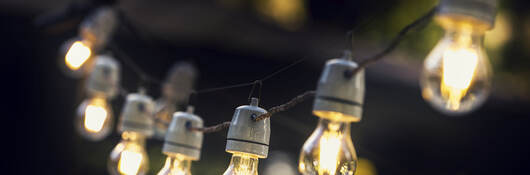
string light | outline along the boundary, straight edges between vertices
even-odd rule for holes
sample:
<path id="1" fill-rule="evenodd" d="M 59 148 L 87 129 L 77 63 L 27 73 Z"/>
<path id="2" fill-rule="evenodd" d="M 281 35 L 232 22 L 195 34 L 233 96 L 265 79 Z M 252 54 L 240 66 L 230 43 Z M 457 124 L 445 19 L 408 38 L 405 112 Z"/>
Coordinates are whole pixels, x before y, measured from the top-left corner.
<path id="1" fill-rule="evenodd" d="M 110 132 L 112 127 L 113 121 L 112 108 L 108 105 L 107 100 L 113 98 L 117 92 L 117 84 L 119 80 L 119 65 L 113 58 L 108 55 L 100 55 L 95 58 L 94 68 L 87 79 L 86 86 L 87 93 L 90 98 L 86 100 L 78 107 L 76 121 L 76 127 L 79 133 L 86 138 L 93 141 L 103 140 Z"/>
<path id="2" fill-rule="evenodd" d="M 424 99 L 437 109 L 449 115 L 460 115 L 474 110 L 484 102 L 488 95 L 490 90 L 491 74 L 491 67 L 486 54 L 483 48 L 483 40 L 485 32 L 494 26 L 496 1 L 494 0 L 475 1 L 467 0 L 460 1 L 450 0 L 443 0 L 436 18 L 438 23 L 445 29 L 445 35 L 426 58 L 421 78 L 422 92 Z"/>
<path id="3" fill-rule="evenodd" d="M 352 175 L 356 172 L 357 158 L 350 134 L 350 123 L 360 121 L 362 113 L 362 106 L 364 95 L 364 71 L 358 72 L 354 77 L 348 78 L 345 73 L 349 70 L 357 69 L 358 65 L 350 60 L 348 55 L 341 59 L 333 59 L 327 62 L 318 84 L 315 101 L 313 108 L 313 113 L 320 118 L 316 129 L 304 144 L 300 154 L 299 171 L 305 175 L 331 175 L 348 174 Z"/>
<path id="4" fill-rule="evenodd" d="M 79 28 L 79 37 L 71 39 L 63 44 L 60 51 L 61 55 L 59 62 L 65 73 L 73 77 L 79 77 L 89 72 L 91 68 L 91 59 L 93 55 L 103 48 L 104 48 L 116 26 L 117 20 L 117 15 L 115 11 L 112 7 L 104 6 L 97 9 L 84 20 L 82 22 Z"/>
<path id="5" fill-rule="evenodd" d="M 196 76 L 195 68 L 186 63 L 179 63 L 172 70 L 162 88 L 163 97 L 159 99 L 155 105 L 152 100 L 141 92 L 137 94 L 129 94 L 120 120 L 119 129 L 123 138 L 111 152 L 108 167 L 109 173 L 113 175 L 145 175 L 149 166 L 145 146 L 145 139 L 155 133 L 166 136 L 163 151 L 167 156 L 164 167 L 159 171 L 159 175 L 190 175 L 191 161 L 199 159 L 202 145 L 203 133 L 216 132 L 230 126 L 227 137 L 226 151 L 232 154 L 231 162 L 223 175 L 257 175 L 259 158 L 267 158 L 270 135 L 270 115 L 285 110 L 315 93 L 311 90 L 287 103 L 271 108 L 270 113 L 259 107 L 257 98 L 252 98 L 250 104 L 236 108 L 232 121 L 204 129 L 202 118 L 193 114 L 193 108 L 189 106 L 187 112 L 176 112 L 176 105 L 189 99 Z M 424 98 L 443 111 L 454 114 L 468 112 L 480 105 L 488 95 L 490 75 L 489 64 L 482 48 L 482 39 L 485 31 L 492 29 L 496 4 L 496 0 L 471 1 L 467 4 L 456 0 L 443 0 L 436 20 L 447 30 L 446 35 L 426 59 L 422 83 Z M 361 121 L 364 96 L 364 67 L 370 63 L 375 62 L 394 49 L 407 31 L 430 17 L 430 13 L 406 27 L 387 49 L 373 57 L 358 64 L 352 61 L 350 55 L 328 61 L 319 81 L 312 113 L 320 118 L 316 129 L 304 144 L 300 155 L 299 170 L 302 174 L 321 175 L 355 174 L 358 162 L 356 153 L 350 135 L 350 123 Z M 101 7 L 93 15 L 83 22 L 80 28 L 80 39 L 73 39 L 65 45 L 64 65 L 72 72 L 90 69 L 86 88 L 90 97 L 80 105 L 76 124 L 79 132 L 90 140 L 101 140 L 110 133 L 113 119 L 112 111 L 107 102 L 118 93 L 119 71 L 120 67 L 114 59 L 107 55 L 92 56 L 105 46 L 116 24 L 117 18 L 115 10 L 110 7 Z M 256 85 L 276 74 L 281 70 L 255 82 L 210 89 L 207 92 L 229 88 Z M 152 115 L 166 123 L 173 116 L 167 132 L 165 127 L 153 127 Z M 480 7 L 469 11 L 461 10 L 480 5 Z M 140 77 L 146 77 L 140 69 Z"/>
<path id="6" fill-rule="evenodd" d="M 264 109 L 258 107 L 258 98 L 252 98 L 250 105 L 246 105 L 236 108 L 234 115 L 231 122 L 227 137 L 226 151 L 232 154 L 229 166 L 223 175 L 258 175 L 258 158 L 267 158 L 270 136 L 270 121 L 268 118 L 260 121 L 254 121 L 254 117 L 268 112 Z"/>
<path id="7" fill-rule="evenodd" d="M 202 145 L 203 133 L 201 132 L 193 131 L 188 128 L 193 127 L 203 127 L 203 122 L 201 118 L 193 114 L 193 107 L 189 106 L 186 112 L 176 112 L 173 116 L 171 123 L 166 136 L 163 148 L 163 153 L 167 155 L 166 161 L 162 169 L 158 173 L 158 175 L 191 175 L 191 160 L 199 160 L 200 156 L 200 150 Z"/>
<path id="8" fill-rule="evenodd" d="M 109 173 L 113 175 L 141 175 L 146 174 L 149 166 L 149 160 L 145 150 L 145 138 L 153 135 L 153 122 L 151 117 L 154 113 L 154 103 L 151 98 L 141 93 L 129 94 L 125 105 L 123 109 L 119 126 L 119 131 L 122 132 L 122 139 L 112 151 L 110 155 L 108 166 Z"/>

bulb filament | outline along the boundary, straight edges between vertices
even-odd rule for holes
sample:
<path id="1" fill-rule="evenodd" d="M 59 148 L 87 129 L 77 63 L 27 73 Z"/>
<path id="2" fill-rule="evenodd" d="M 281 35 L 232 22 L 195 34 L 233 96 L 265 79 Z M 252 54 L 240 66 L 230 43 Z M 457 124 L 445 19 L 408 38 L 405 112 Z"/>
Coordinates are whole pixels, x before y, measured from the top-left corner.
<path id="1" fill-rule="evenodd" d="M 91 52 L 90 48 L 80 41 L 75 41 L 72 45 L 67 52 L 65 58 L 65 62 L 68 68 L 72 70 L 77 70 L 90 58 Z"/>
<path id="2" fill-rule="evenodd" d="M 442 79 L 441 88 L 442 95 L 445 99 L 449 99 L 446 105 L 447 109 L 456 110 L 460 108 L 460 103 L 462 99 L 466 94 L 469 88 L 473 78 L 478 62 L 478 53 L 471 48 L 470 49 L 471 37 L 469 34 L 460 34 L 457 39 L 456 47 L 451 48 L 444 52 L 443 57 L 443 75 Z"/>

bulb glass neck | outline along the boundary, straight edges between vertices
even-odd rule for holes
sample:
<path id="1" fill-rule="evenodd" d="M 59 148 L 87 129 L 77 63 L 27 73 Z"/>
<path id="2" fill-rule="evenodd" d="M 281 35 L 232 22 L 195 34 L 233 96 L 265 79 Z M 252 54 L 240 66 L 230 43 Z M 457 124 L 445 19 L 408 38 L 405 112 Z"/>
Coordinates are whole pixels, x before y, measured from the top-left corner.
<path id="1" fill-rule="evenodd" d="M 464 16 L 450 15 L 444 15 L 440 16 L 437 16 L 436 19 L 437 23 L 443 28 L 447 31 L 452 31 L 469 32 L 474 34 L 475 35 L 484 35 L 486 31 L 490 30 L 491 26 L 490 24 L 486 23 L 483 21 L 477 20 L 473 18 L 469 18 Z"/>
<path id="2" fill-rule="evenodd" d="M 180 154 L 168 154 L 165 164 L 163 168 L 159 173 L 159 175 L 191 175 L 191 170 L 190 172 L 191 166 L 191 160 L 184 156 Z"/>
<path id="3" fill-rule="evenodd" d="M 233 153 L 228 169 L 225 173 L 225 175 L 233 175 L 237 174 L 237 175 L 241 174 L 250 175 L 257 175 L 258 173 L 258 163 L 259 161 L 257 156 L 249 154 L 243 153 Z"/>
<path id="4" fill-rule="evenodd" d="M 320 118 L 317 126 L 317 130 L 322 130 L 325 132 L 337 132 L 341 134 L 339 135 L 346 136 L 350 137 L 350 122 L 346 122 L 342 121 L 332 120 L 325 118 Z"/>
<path id="5" fill-rule="evenodd" d="M 122 141 L 134 142 L 139 144 L 143 146 L 144 144 L 145 146 L 145 137 L 144 135 L 137 132 L 126 131 L 122 133 Z"/>
<path id="6" fill-rule="evenodd" d="M 445 39 L 449 39 L 453 44 L 454 42 L 453 47 L 463 48 L 476 47 L 480 47 L 482 44 L 484 36 L 483 33 L 478 33 L 471 31 L 473 30 L 466 29 L 462 29 L 456 30 L 458 29 L 454 29 L 452 30 L 447 30 L 445 34 Z"/>

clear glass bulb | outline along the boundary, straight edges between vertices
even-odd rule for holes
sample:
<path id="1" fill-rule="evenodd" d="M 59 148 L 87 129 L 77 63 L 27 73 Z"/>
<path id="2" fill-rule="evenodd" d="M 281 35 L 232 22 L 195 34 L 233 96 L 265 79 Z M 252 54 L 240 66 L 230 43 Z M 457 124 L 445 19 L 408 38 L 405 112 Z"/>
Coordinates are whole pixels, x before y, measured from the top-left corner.
<path id="1" fill-rule="evenodd" d="M 108 163 L 108 170 L 111 175 L 143 175 L 147 173 L 149 164 L 148 158 L 147 154 L 145 150 L 145 136 L 139 133 L 135 132 L 123 132 L 121 141 L 112 151 Z"/>
<path id="2" fill-rule="evenodd" d="M 486 54 L 483 49 L 483 43 L 484 31 L 475 29 L 471 23 L 460 23 L 457 25 L 445 25 L 446 31 L 445 35 L 434 48 L 425 60 L 422 74 L 420 80 L 422 88 L 422 96 L 427 101 L 436 109 L 448 115 L 457 115 L 466 113 L 475 109 L 483 103 L 487 97 L 490 90 L 491 68 Z"/>
<path id="3" fill-rule="evenodd" d="M 299 167 L 300 172 L 305 175 L 352 175 L 355 173 L 357 164 L 357 156 L 350 135 L 350 123 L 341 121 L 331 120 L 324 118 L 320 118 L 318 125 L 316 129 L 304 144 L 300 154 Z"/>
<path id="4" fill-rule="evenodd" d="M 190 172 L 191 164 L 191 160 L 182 155 L 178 154 L 171 154 L 173 155 L 168 155 L 168 156 L 165 163 L 163 167 L 158 173 L 157 175 L 191 175 L 191 170 Z"/>
<path id="5" fill-rule="evenodd" d="M 258 175 L 258 157 L 254 155 L 243 153 L 233 153 L 230 163 L 227 169 L 223 174 L 224 175 Z"/>
<path id="6" fill-rule="evenodd" d="M 67 67 L 68 68 L 73 71 L 76 71 L 82 67 L 87 61 L 90 58 L 91 54 L 91 48 L 86 44 L 81 41 L 76 41 L 71 44 L 71 45 L 66 54 L 64 58 L 65 63 Z"/>
<path id="7" fill-rule="evenodd" d="M 101 140 L 110 134 L 113 122 L 112 111 L 106 102 L 105 98 L 97 97 L 86 100 L 78 107 L 76 121 L 76 127 L 79 133 L 84 137 L 90 140 L 96 141 Z"/>

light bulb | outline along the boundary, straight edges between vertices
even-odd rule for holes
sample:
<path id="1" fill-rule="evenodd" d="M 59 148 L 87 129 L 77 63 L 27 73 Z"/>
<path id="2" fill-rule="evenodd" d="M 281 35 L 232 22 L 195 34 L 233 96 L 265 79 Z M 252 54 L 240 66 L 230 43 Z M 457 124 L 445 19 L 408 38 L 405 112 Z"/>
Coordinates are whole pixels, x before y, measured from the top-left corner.
<path id="1" fill-rule="evenodd" d="M 457 115 L 466 113 L 475 109 L 483 103 L 487 97 L 490 89 L 491 69 L 487 56 L 483 49 L 483 42 L 484 32 L 483 27 L 475 27 L 472 22 L 458 21 L 444 18 L 442 24 L 446 30 L 445 36 L 438 43 L 425 60 L 423 70 L 421 77 L 422 95 L 424 99 L 437 109 L 449 115 Z"/>
<path id="2" fill-rule="evenodd" d="M 299 171 L 305 175 L 353 175 L 355 172 L 357 164 L 357 157 L 350 135 L 350 123 L 341 121 L 331 120 L 324 118 L 320 118 L 319 123 L 316 129 L 305 143 L 301 152 L 299 166 Z"/>
<path id="3" fill-rule="evenodd" d="M 123 132 L 121 141 L 113 150 L 110 155 L 110 158 L 108 163 L 108 167 L 110 174 L 115 175 L 143 175 L 147 173 L 148 167 L 148 157 L 145 150 L 145 136 L 139 133 L 135 132 Z"/>
<path id="4" fill-rule="evenodd" d="M 87 61 L 90 58 L 91 54 L 91 48 L 87 45 L 81 41 L 75 41 L 70 47 L 67 52 L 64 59 L 66 65 L 70 70 L 75 71 L 81 68 Z"/>
<path id="5" fill-rule="evenodd" d="M 267 113 L 265 109 L 258 107 L 259 101 L 257 98 L 251 98 L 251 101 L 250 105 L 246 105 L 240 106 L 236 109 L 232 118 L 227 136 L 227 142 L 225 151 L 232 154 L 232 157 L 229 165 L 227 169 L 222 175 L 258 175 L 258 158 L 265 158 L 268 156 L 268 152 L 270 137 L 270 119 L 266 119 L 258 121 L 253 120 L 254 116 L 258 116 Z"/>
<path id="6" fill-rule="evenodd" d="M 162 150 L 163 153 L 168 156 L 164 167 L 159 171 L 158 175 L 191 175 L 190 169 L 192 160 L 199 160 L 203 137 L 204 133 L 190 130 L 189 127 L 203 127 L 203 122 L 201 118 L 193 113 L 194 108 L 192 106 L 188 106 L 186 112 L 174 112 L 170 125 L 169 125 Z"/>
<path id="7" fill-rule="evenodd" d="M 235 152 L 232 156 L 230 163 L 227 170 L 222 174 L 225 175 L 257 175 L 258 173 L 258 157 L 255 155 L 244 153 L 239 153 Z"/>
<path id="8" fill-rule="evenodd" d="M 59 66 L 64 73 L 69 76 L 76 78 L 78 78 L 89 73 L 92 66 L 93 60 L 93 54 L 94 52 L 92 47 L 93 45 L 89 42 L 85 40 L 78 38 L 72 38 L 64 43 L 60 48 L 60 55 L 58 60 Z"/>
<path id="9" fill-rule="evenodd" d="M 94 98 L 86 100 L 78 107 L 78 114 L 76 120 L 76 127 L 80 134 L 88 139 L 95 141 L 100 140 L 107 136 L 110 132 L 112 125 L 113 118 L 111 109 L 104 98 L 94 97 Z"/>
<path id="10" fill-rule="evenodd" d="M 190 172 L 191 164 L 191 159 L 187 158 L 187 157 L 180 154 L 170 154 L 166 159 L 166 161 L 163 167 L 158 173 L 157 175 L 191 175 L 191 170 Z"/>

